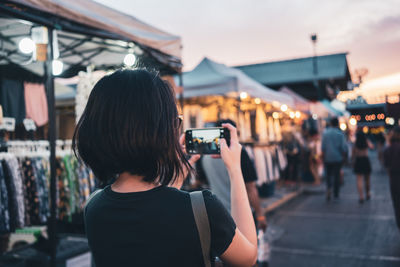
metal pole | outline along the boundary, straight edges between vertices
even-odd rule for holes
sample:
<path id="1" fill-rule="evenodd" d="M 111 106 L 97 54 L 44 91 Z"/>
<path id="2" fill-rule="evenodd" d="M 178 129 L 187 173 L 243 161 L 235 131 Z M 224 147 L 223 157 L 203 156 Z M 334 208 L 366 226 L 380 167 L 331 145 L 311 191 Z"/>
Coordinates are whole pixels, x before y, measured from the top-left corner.
<path id="1" fill-rule="evenodd" d="M 45 63 L 45 68 L 46 88 L 48 101 L 49 119 L 49 133 L 50 155 L 50 217 L 48 227 L 48 231 L 49 239 L 51 247 L 51 267 L 56 267 L 57 239 L 56 221 L 57 201 L 56 197 L 57 190 L 56 186 L 57 182 L 56 171 L 56 157 L 55 153 L 56 143 L 56 119 L 55 104 L 54 81 L 52 66 L 53 58 L 53 28 L 48 27 L 47 59 Z"/>

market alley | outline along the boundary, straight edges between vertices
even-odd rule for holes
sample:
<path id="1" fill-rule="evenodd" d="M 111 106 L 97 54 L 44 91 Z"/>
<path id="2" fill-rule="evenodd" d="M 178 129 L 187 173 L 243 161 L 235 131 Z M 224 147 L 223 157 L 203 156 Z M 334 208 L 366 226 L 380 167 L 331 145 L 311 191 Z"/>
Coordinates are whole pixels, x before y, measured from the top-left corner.
<path id="1" fill-rule="evenodd" d="M 344 184 L 341 190 L 340 199 L 336 201 L 326 202 L 323 188 L 319 192 L 307 193 L 295 199 L 277 211 L 269 217 L 271 228 L 280 235 L 271 244 L 271 251 L 270 266 L 277 266 L 281 267 L 290 266 L 358 266 L 362 267 L 395 266 L 400 266 L 400 234 L 397 229 L 391 201 L 387 174 L 380 169 L 376 155 L 371 153 L 371 161 L 373 165 L 373 171 L 371 179 L 372 187 L 372 199 L 363 204 L 359 204 L 355 177 L 350 168 L 344 168 Z"/>

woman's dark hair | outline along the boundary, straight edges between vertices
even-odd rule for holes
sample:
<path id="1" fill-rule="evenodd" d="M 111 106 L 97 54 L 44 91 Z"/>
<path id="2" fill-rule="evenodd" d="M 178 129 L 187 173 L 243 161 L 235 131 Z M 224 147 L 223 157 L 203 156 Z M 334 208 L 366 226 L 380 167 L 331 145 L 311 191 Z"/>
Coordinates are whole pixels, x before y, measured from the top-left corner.
<path id="1" fill-rule="evenodd" d="M 366 135 L 361 131 L 357 131 L 356 135 L 356 139 L 355 144 L 356 148 L 360 149 L 364 149 L 368 148 L 368 144 Z"/>
<path id="2" fill-rule="evenodd" d="M 172 183 L 179 176 L 183 174 L 185 168 L 193 170 L 186 159 L 179 143 L 179 122 L 174 93 L 170 86 L 157 75 L 144 70 L 137 70 L 123 69 L 104 77 L 96 83 L 89 97 L 87 105 L 76 127 L 73 139 L 73 147 L 75 154 L 79 157 L 91 168 L 98 179 L 104 182 L 124 172 L 129 172 L 130 174 L 144 176 L 143 180 L 147 182 L 158 182 L 164 185 Z"/>
<path id="3" fill-rule="evenodd" d="M 390 144 L 399 143 L 400 143 L 400 126 L 398 126 L 394 127 L 391 131 L 390 138 Z"/>

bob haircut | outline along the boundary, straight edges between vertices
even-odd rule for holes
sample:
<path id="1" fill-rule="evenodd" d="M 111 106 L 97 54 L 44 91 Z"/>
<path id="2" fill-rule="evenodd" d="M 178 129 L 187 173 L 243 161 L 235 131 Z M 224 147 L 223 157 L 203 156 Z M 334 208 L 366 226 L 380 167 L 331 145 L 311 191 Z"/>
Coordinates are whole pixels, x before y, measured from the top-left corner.
<path id="1" fill-rule="evenodd" d="M 143 70 L 122 69 L 104 77 L 96 83 L 89 97 L 87 105 L 76 127 L 73 139 L 73 148 L 76 155 L 87 165 L 91 168 L 97 178 L 104 183 L 124 172 L 145 177 L 143 181 L 167 185 L 175 181 L 179 176 L 184 174 L 185 169 L 192 170 L 179 144 L 179 134 L 180 122 L 176 105 L 175 96 L 171 87 L 156 74 Z"/>

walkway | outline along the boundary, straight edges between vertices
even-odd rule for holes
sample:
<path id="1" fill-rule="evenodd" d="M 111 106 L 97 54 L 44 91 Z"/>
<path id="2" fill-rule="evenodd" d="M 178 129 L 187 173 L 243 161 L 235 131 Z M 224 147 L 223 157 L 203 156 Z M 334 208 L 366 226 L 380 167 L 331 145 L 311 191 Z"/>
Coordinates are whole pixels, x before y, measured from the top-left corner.
<path id="1" fill-rule="evenodd" d="M 372 200 L 359 205 L 354 174 L 349 168 L 344 169 L 345 173 L 345 183 L 341 190 L 340 200 L 327 203 L 323 192 L 303 195 L 294 199 L 286 205 L 269 216 L 272 234 L 276 240 L 272 242 L 271 249 L 270 267 L 311 267 L 315 266 L 334 267 L 342 266 L 361 267 L 379 267 L 400 266 L 400 234 L 396 227 L 389 190 L 387 174 L 379 170 L 377 158 L 373 155 L 372 194 Z"/>

